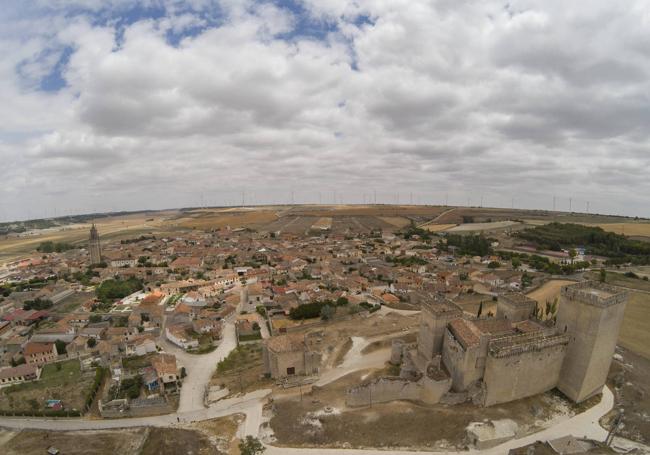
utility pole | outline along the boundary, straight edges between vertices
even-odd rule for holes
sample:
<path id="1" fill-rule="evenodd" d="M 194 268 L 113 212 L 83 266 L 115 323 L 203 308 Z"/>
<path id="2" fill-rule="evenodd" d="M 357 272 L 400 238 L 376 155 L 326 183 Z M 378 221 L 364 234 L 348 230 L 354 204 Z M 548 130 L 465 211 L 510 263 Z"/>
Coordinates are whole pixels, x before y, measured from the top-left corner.
<path id="1" fill-rule="evenodd" d="M 554 194 L 553 199 L 553 211 L 557 210 L 556 209 L 556 197 Z"/>
<path id="2" fill-rule="evenodd" d="M 445 196 L 445 206 L 448 206 L 448 193 L 446 193 Z"/>
<path id="3" fill-rule="evenodd" d="M 511 201 L 511 208 L 514 209 L 514 196 Z"/>
<path id="4" fill-rule="evenodd" d="M 481 196 L 481 200 L 480 205 L 481 209 L 483 206 L 483 196 Z"/>
<path id="5" fill-rule="evenodd" d="M 410 205 L 413 205 L 413 194 L 411 191 L 410 196 Z"/>
<path id="6" fill-rule="evenodd" d="M 242 191 L 242 207 L 245 207 L 245 191 Z"/>
<path id="7" fill-rule="evenodd" d="M 569 212 L 572 212 L 572 198 L 569 198 Z"/>
<path id="8" fill-rule="evenodd" d="M 377 197 L 376 190 L 372 190 L 374 191 L 374 203 L 376 206 L 377 202 Z"/>
<path id="9" fill-rule="evenodd" d="M 590 203 L 588 200 L 586 203 L 586 212 L 589 213 L 589 209 Z"/>

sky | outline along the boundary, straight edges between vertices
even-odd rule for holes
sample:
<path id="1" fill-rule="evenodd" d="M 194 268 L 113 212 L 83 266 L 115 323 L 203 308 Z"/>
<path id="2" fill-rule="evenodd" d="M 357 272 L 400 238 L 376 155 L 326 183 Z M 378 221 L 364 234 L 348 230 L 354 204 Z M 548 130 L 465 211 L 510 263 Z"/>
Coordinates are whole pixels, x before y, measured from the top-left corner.
<path id="1" fill-rule="evenodd" d="M 649 1 L 561 0 L 187 0 L 0 0 L 0 221 L 108 211 L 273 203 L 416 203 L 550 209 L 569 210 L 650 217 L 650 5 Z"/>

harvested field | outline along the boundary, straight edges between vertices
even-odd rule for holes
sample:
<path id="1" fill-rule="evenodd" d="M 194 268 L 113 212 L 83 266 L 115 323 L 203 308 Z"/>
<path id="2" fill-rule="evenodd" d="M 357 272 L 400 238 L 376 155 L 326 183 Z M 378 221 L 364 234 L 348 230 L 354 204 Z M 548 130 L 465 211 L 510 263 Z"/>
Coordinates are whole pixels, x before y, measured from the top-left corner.
<path id="1" fill-rule="evenodd" d="M 421 226 L 420 227 L 420 228 L 425 229 L 431 232 L 441 232 L 446 231 L 457 226 L 456 224 L 426 224 Z"/>
<path id="2" fill-rule="evenodd" d="M 47 453 L 47 449 L 53 446 L 60 450 L 63 455 L 84 455 L 88 454 L 101 455 L 126 454 L 138 453 L 147 436 L 147 431 L 141 428 L 136 429 L 122 429 L 118 431 L 88 431 L 66 432 L 52 432 L 36 430 L 24 430 L 16 433 L 2 446 L 4 455 L 42 455 Z M 175 452 L 180 454 L 185 452 Z"/>
<path id="3" fill-rule="evenodd" d="M 298 214 L 306 216 L 330 217 L 341 216 L 351 216 L 392 217 L 415 217 L 432 218 L 443 212 L 447 208 L 438 206 L 416 206 L 394 205 L 336 205 L 334 206 L 304 206 L 291 209 L 292 214 Z"/>
<path id="4" fill-rule="evenodd" d="M 629 300 L 625 310 L 624 320 L 619 335 L 619 344 L 624 347 L 650 360 L 650 294 L 639 292 L 630 292 Z"/>
<path id="5" fill-rule="evenodd" d="M 277 220 L 276 212 L 271 210 L 255 210 L 223 211 L 202 211 L 185 212 L 179 219 L 175 220 L 175 225 L 181 228 L 194 229 L 211 229 L 229 227 L 233 229 L 238 228 L 251 228 L 255 229 Z"/>
<path id="6" fill-rule="evenodd" d="M 317 222 L 312 225 L 312 229 L 316 229 L 325 230 L 330 229 L 332 225 L 332 218 L 330 217 L 321 217 Z"/>
<path id="7" fill-rule="evenodd" d="M 618 234 L 622 234 L 627 236 L 650 237 L 650 223 L 644 222 L 633 222 L 629 223 L 605 223 L 597 224 L 589 223 L 590 226 L 597 226 L 608 232 L 612 232 Z"/>
<path id="8" fill-rule="evenodd" d="M 398 228 L 402 228 L 410 224 L 411 220 L 407 218 L 403 217 L 378 217 L 380 220 L 393 226 Z"/>
<path id="9" fill-rule="evenodd" d="M 474 223 L 462 224 L 458 226 L 448 229 L 448 232 L 467 232 L 486 231 L 503 229 L 522 224 L 514 221 L 495 221 L 497 222 L 478 223 Z"/>

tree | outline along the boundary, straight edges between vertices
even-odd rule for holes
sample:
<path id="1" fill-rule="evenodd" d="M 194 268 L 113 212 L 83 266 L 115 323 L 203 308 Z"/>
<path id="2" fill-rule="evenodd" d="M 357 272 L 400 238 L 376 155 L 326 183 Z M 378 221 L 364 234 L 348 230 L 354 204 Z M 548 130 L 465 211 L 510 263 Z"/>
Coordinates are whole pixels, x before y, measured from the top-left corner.
<path id="1" fill-rule="evenodd" d="M 347 305 L 349 302 L 349 300 L 345 297 L 342 296 L 337 299 L 336 304 L 338 306 Z"/>
<path id="2" fill-rule="evenodd" d="M 102 321 L 102 316 L 100 315 L 90 315 L 89 318 L 89 322 L 95 324 L 93 323 L 98 323 Z"/>
<path id="3" fill-rule="evenodd" d="M 521 265 L 521 261 L 519 258 L 513 257 L 511 261 L 511 262 L 513 269 L 517 270 Z"/>
<path id="4" fill-rule="evenodd" d="M 259 439 L 249 435 L 244 440 L 239 443 L 239 448 L 241 455 L 258 455 L 263 453 L 266 449 L 262 444 Z"/>
<path id="5" fill-rule="evenodd" d="M 328 305 L 324 305 L 321 309 L 320 314 L 322 320 L 329 320 L 334 316 L 335 310 L 332 306 Z"/>
<path id="6" fill-rule="evenodd" d="M 481 301 L 479 306 L 477 314 L 477 318 L 480 318 L 482 314 L 483 308 L 483 302 Z"/>
<path id="7" fill-rule="evenodd" d="M 496 269 L 500 267 L 502 265 L 497 261 L 492 261 L 488 263 L 488 268 L 492 269 Z"/>
<path id="8" fill-rule="evenodd" d="M 601 283 L 605 283 L 606 281 L 607 274 L 604 268 L 600 270 L 599 280 Z"/>
<path id="9" fill-rule="evenodd" d="M 56 340 L 55 343 L 55 345 L 57 352 L 59 355 L 68 353 L 67 352 L 66 348 L 66 344 L 64 341 L 60 340 Z"/>
<path id="10" fill-rule="evenodd" d="M 87 346 L 92 349 L 93 348 L 95 347 L 97 343 L 95 339 L 95 338 L 90 337 L 87 342 Z"/>

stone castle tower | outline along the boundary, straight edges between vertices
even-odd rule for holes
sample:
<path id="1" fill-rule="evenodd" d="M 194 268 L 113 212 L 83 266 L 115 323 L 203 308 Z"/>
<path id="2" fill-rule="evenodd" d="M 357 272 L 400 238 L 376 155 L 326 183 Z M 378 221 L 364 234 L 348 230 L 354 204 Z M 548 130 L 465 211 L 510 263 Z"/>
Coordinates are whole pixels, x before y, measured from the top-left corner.
<path id="1" fill-rule="evenodd" d="M 561 332 L 569 335 L 569 342 L 563 364 L 557 388 L 575 402 L 579 403 L 601 392 L 605 383 L 615 349 L 628 295 L 620 290 L 597 282 L 584 282 L 562 288 L 556 328 Z"/>
<path id="2" fill-rule="evenodd" d="M 90 230 L 89 245 L 90 261 L 91 265 L 101 263 L 101 256 L 100 241 L 98 232 L 94 223 L 93 223 Z"/>

